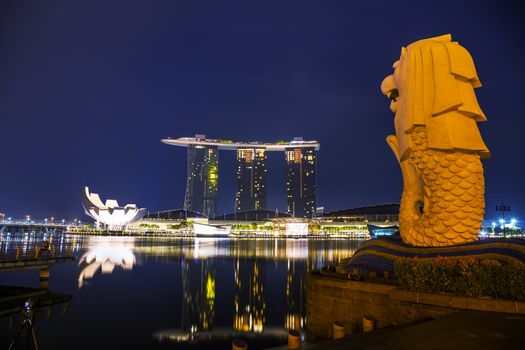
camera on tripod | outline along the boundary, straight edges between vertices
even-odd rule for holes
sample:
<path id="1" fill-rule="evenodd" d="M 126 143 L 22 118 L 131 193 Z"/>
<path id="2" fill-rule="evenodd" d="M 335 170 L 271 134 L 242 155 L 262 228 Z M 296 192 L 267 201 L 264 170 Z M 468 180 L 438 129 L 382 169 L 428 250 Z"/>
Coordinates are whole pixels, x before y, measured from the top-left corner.
<path id="1" fill-rule="evenodd" d="M 35 332 L 33 318 L 34 320 L 34 312 L 35 302 L 29 297 L 24 303 L 22 310 L 23 315 L 23 319 L 19 330 L 12 340 L 9 346 L 8 350 L 12 350 L 20 335 L 25 335 L 27 338 L 27 347 L 29 350 L 30 340 L 32 340 L 33 349 L 38 350 L 38 346 Z"/>
<path id="2" fill-rule="evenodd" d="M 31 322 L 33 313 L 32 309 L 34 306 L 34 301 L 31 299 L 27 299 L 24 303 L 24 322 Z"/>

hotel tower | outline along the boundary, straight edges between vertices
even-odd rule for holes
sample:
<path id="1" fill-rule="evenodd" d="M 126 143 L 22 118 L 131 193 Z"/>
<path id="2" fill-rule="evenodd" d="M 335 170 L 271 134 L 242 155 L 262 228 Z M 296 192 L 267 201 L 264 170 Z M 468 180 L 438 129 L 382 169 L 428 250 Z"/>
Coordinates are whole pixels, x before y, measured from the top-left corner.
<path id="1" fill-rule="evenodd" d="M 274 143 L 248 142 L 236 142 L 229 140 L 206 139 L 205 135 L 195 135 L 195 138 L 186 137 L 175 139 L 161 139 L 163 143 L 176 146 L 187 147 L 187 180 L 184 204 L 185 209 L 202 213 L 211 218 L 215 217 L 217 213 L 217 199 L 219 158 L 218 154 L 219 150 L 232 150 L 237 152 L 237 169 L 236 173 L 237 187 L 235 202 L 235 211 L 239 212 L 252 210 L 267 209 L 266 179 L 268 170 L 266 164 L 267 152 L 276 151 L 284 153 L 287 166 L 287 177 L 286 181 L 287 191 L 288 211 L 292 216 L 310 218 L 315 216 L 317 191 L 316 176 L 317 152 L 320 146 L 317 141 L 304 141 L 301 137 L 289 142 L 281 141 Z"/>

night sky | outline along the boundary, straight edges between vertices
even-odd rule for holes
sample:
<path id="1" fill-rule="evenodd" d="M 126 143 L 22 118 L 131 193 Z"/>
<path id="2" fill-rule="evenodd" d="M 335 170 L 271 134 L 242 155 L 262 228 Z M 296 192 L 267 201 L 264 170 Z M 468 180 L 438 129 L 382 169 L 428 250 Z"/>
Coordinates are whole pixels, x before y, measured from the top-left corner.
<path id="1" fill-rule="evenodd" d="M 512 214 L 525 219 L 524 155 L 525 47 L 525 13 L 517 1 L 287 1 L 61 0 L 32 1 L 2 0 L 0 6 L 0 211 L 17 218 L 30 213 L 33 217 L 84 218 L 80 200 L 84 184 L 103 198 L 117 198 L 121 204 L 135 203 L 152 211 L 182 207 L 186 179 L 186 149 L 161 144 L 160 138 L 188 136 L 201 133 L 213 138 L 268 142 L 300 136 L 321 142 L 318 166 L 318 205 L 328 210 L 399 201 L 402 189 L 401 172 L 384 138 L 393 132 L 393 118 L 388 99 L 380 94 L 379 85 L 399 56 L 401 47 L 419 39 L 449 33 L 472 54 L 484 88 L 477 89 L 478 100 L 489 121 L 479 126 L 493 157 L 485 161 L 487 218 L 495 217 L 494 206 L 502 200 L 513 208 Z M 221 151 L 218 213 L 233 212 L 235 191 L 235 153 Z M 286 209 L 284 154 L 269 154 L 269 208 Z"/>

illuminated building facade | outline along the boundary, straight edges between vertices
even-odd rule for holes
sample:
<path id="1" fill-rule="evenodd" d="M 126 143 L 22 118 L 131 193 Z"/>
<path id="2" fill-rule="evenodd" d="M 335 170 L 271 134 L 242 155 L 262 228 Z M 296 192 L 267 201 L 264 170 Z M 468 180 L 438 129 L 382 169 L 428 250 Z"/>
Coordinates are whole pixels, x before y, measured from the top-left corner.
<path id="1" fill-rule="evenodd" d="M 267 205 L 266 186 L 266 153 L 270 151 L 284 152 L 288 166 L 287 184 L 288 194 L 288 212 L 296 217 L 310 217 L 315 216 L 317 188 L 316 183 L 316 157 L 320 146 L 317 141 L 306 141 L 297 137 L 291 142 L 281 141 L 273 143 L 249 142 L 236 142 L 229 140 L 206 139 L 205 135 L 195 135 L 195 137 L 184 137 L 176 139 L 164 139 L 160 141 L 168 145 L 188 147 L 187 184 L 184 205 L 184 209 L 200 212 L 212 219 L 216 217 L 217 212 L 216 208 L 218 183 L 218 150 L 233 150 L 237 152 L 237 190 L 235 204 L 236 212 L 266 209 Z"/>
<path id="2" fill-rule="evenodd" d="M 287 166 L 287 192 L 288 212 L 294 217 L 301 217 L 310 218 L 315 216 L 317 189 L 316 177 L 317 155 L 316 147 L 304 147 L 300 148 L 286 148 L 285 155 Z"/>
<path id="3" fill-rule="evenodd" d="M 239 148 L 237 151 L 237 189 L 235 207 L 236 211 L 246 211 L 251 210 L 266 209 L 266 152 L 264 148 Z"/>
<path id="4" fill-rule="evenodd" d="M 192 145 L 188 147 L 187 170 L 187 183 L 184 204 L 184 209 L 199 212 L 213 218 L 216 213 L 218 181 L 218 151 L 217 147 L 212 146 Z"/>
<path id="5" fill-rule="evenodd" d="M 103 227 L 110 230 L 124 230 L 128 225 L 141 219 L 147 214 L 147 209 L 143 208 L 139 208 L 134 204 L 127 204 L 121 207 L 115 199 L 107 199 L 105 203 L 103 203 L 98 194 L 90 192 L 89 188 L 85 186 L 82 199 L 82 204 L 84 208 L 85 214 L 96 220 L 97 227 Z"/>

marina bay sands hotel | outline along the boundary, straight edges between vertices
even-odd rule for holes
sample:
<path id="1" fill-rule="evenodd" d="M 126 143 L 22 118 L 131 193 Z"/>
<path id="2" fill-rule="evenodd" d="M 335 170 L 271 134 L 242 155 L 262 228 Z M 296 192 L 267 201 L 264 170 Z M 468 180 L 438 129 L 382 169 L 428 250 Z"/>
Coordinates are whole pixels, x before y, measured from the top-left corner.
<path id="1" fill-rule="evenodd" d="M 203 213 L 213 219 L 216 215 L 217 194 L 218 184 L 218 150 L 231 150 L 237 152 L 237 188 L 235 204 L 236 212 L 251 210 L 267 209 L 266 179 L 267 175 L 266 159 L 268 151 L 284 152 L 287 168 L 287 176 L 286 180 L 288 211 L 292 216 L 309 218 L 315 215 L 317 190 L 316 177 L 317 153 L 321 145 L 316 141 L 306 141 L 298 137 L 289 142 L 281 141 L 274 143 L 244 142 L 236 142 L 229 140 L 206 139 L 205 135 L 195 135 L 195 138 L 187 137 L 175 139 L 162 139 L 161 142 L 170 145 L 187 147 L 187 180 L 184 204 L 184 209 Z"/>

